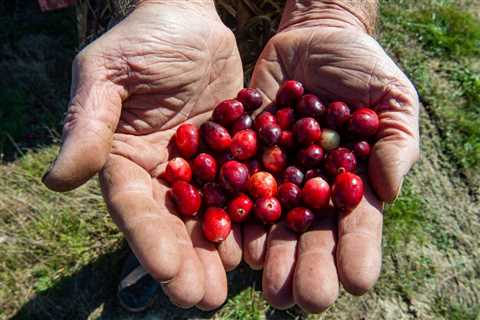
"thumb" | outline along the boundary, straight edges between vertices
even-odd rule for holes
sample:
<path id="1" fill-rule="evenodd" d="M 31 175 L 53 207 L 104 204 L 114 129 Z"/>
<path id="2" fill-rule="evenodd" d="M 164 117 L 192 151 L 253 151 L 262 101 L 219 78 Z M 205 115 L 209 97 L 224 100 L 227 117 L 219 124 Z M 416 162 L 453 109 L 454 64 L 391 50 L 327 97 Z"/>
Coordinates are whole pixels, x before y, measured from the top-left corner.
<path id="1" fill-rule="evenodd" d="M 107 69 L 98 65 L 97 58 L 86 53 L 82 52 L 75 58 L 72 69 L 72 81 L 71 98 L 64 124 L 62 138 L 62 145 L 58 156 L 44 176 L 43 181 L 48 188 L 57 191 L 66 191 L 71 190 L 81 185 L 98 172 L 104 165 L 110 150 L 113 134 L 117 126 L 120 114 L 122 101 L 122 89 L 108 79 Z"/>

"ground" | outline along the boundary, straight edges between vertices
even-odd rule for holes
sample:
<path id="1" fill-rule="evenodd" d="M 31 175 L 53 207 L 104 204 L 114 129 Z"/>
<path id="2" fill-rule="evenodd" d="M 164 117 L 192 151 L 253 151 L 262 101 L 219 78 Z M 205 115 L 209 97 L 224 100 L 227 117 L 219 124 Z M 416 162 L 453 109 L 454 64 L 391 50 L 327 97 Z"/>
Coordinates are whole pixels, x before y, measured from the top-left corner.
<path id="1" fill-rule="evenodd" d="M 195 310 L 182 310 L 172 307 L 165 296 L 160 297 L 153 309 L 138 316 L 123 312 L 114 299 L 120 265 L 125 252 L 125 244 L 106 212 L 96 180 L 75 191 L 63 194 L 51 193 L 40 182 L 41 175 L 58 150 L 58 133 L 68 94 L 70 61 L 78 48 L 75 27 L 68 22 L 75 16 L 74 8 L 41 16 L 28 0 L 20 5 L 0 4 L 0 69 L 7 70 L 0 79 L 0 150 L 2 157 L 0 169 L 0 319 L 166 319 L 177 318 L 254 319 L 298 319 L 308 317 L 295 308 L 280 312 L 269 307 L 260 295 L 260 273 L 250 271 L 244 266 L 229 274 L 230 296 L 225 305 L 215 312 L 206 313 Z M 418 90 L 423 107 L 421 111 L 421 159 L 406 179 L 401 197 L 385 209 L 384 252 L 382 275 L 376 287 L 363 297 L 352 297 L 343 291 L 337 303 L 324 314 L 309 317 L 315 319 L 480 319 L 480 103 L 480 5 L 478 1 L 404 0 L 382 2 L 380 23 L 377 38 L 413 81 Z M 241 44 L 248 33 L 238 34 Z M 256 55 L 244 56 L 247 63 Z M 25 19 L 23 12 L 35 12 Z"/>

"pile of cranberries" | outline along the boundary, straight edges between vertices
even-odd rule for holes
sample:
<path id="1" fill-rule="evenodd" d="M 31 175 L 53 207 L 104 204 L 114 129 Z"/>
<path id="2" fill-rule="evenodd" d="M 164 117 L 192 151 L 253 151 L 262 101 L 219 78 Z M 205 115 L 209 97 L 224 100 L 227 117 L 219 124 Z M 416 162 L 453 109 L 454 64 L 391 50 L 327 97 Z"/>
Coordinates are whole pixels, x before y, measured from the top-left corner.
<path id="1" fill-rule="evenodd" d="M 170 194 L 180 214 L 190 217 L 203 211 L 202 226 L 204 237 L 213 242 L 222 242 L 230 234 L 232 221 L 240 224 L 248 219 L 255 219 L 261 223 L 270 224 L 277 222 L 283 216 L 289 228 L 298 233 L 306 232 L 316 216 L 332 202 L 337 210 L 348 212 L 358 205 L 364 195 L 364 184 L 361 178 L 355 174 L 357 163 L 368 159 L 373 141 L 379 127 L 379 119 L 375 111 L 367 107 L 353 109 L 342 102 L 333 102 L 326 107 L 314 94 L 304 94 L 303 85 L 297 81 L 290 80 L 283 83 L 278 92 L 274 104 L 253 118 L 251 114 L 262 105 L 262 97 L 257 90 L 250 88 L 242 89 L 235 99 L 222 101 L 214 110 L 210 121 L 203 123 L 200 128 L 188 123 L 179 126 L 173 139 L 179 156 L 169 161 L 161 177 L 171 185 Z"/>

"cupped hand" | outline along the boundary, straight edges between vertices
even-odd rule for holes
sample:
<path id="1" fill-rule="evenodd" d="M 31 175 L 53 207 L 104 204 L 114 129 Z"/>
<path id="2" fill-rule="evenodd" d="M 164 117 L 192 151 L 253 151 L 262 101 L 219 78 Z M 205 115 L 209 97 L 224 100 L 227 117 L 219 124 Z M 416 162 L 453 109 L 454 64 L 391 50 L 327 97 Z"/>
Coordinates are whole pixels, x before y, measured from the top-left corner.
<path id="1" fill-rule="evenodd" d="M 211 110 L 219 101 L 235 96 L 243 83 L 241 62 L 233 34 L 223 25 L 217 15 L 212 1 L 147 1 L 141 3 L 130 15 L 108 32 L 80 52 L 74 61 L 71 100 L 64 126 L 62 147 L 55 162 L 44 177 L 44 183 L 55 191 L 66 191 L 80 186 L 99 171 L 102 190 L 112 218 L 126 237 L 132 249 L 144 267 L 159 281 L 172 302 L 181 307 L 197 306 L 202 309 L 216 308 L 225 301 L 227 294 L 226 272 L 239 264 L 242 255 L 240 230 L 234 230 L 226 241 L 217 247 L 203 239 L 197 219 L 183 220 L 176 215 L 166 196 L 167 188 L 158 178 L 170 156 L 167 146 L 178 125 L 186 121 L 199 124 L 208 118 Z"/>
<path id="2" fill-rule="evenodd" d="M 254 224 L 244 229 L 244 258 L 251 267 L 257 269 L 263 268 L 263 291 L 267 300 L 276 308 L 287 308 L 297 304 L 308 312 L 320 312 L 333 303 L 337 297 L 340 281 L 346 290 L 355 295 L 361 295 L 373 286 L 379 276 L 381 264 L 382 209 L 384 201 L 391 203 L 399 194 L 403 178 L 419 156 L 418 115 L 418 99 L 414 87 L 376 41 L 360 27 L 326 20 L 324 24 L 317 21 L 311 24 L 302 20 L 299 26 L 290 25 L 274 36 L 266 46 L 257 63 L 252 77 L 251 86 L 261 90 L 268 103 L 273 102 L 280 84 L 287 79 L 294 79 L 303 83 L 306 90 L 316 94 L 326 103 L 337 100 L 343 101 L 354 107 L 367 106 L 375 108 L 379 112 L 380 129 L 368 163 L 368 176 L 362 176 L 367 185 L 365 196 L 358 207 L 350 213 L 338 214 L 331 209 L 326 209 L 319 215 L 313 229 L 298 237 L 281 223 L 273 225 L 270 229 Z"/>

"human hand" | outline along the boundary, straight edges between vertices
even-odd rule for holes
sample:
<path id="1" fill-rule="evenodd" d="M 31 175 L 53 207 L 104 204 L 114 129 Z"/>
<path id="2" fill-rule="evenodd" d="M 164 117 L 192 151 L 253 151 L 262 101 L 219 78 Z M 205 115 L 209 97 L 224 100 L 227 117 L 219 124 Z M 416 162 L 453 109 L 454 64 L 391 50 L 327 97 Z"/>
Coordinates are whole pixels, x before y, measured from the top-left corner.
<path id="1" fill-rule="evenodd" d="M 321 312 L 334 302 L 337 297 L 340 280 L 346 290 L 355 295 L 361 295 L 373 286 L 379 276 L 381 265 L 382 201 L 392 202 L 400 192 L 402 180 L 419 156 L 418 109 L 418 97 L 412 84 L 373 38 L 366 33 L 370 26 L 366 27 L 361 14 L 358 17 L 344 7 L 333 3 L 347 3 L 344 1 L 311 1 L 304 5 L 292 0 L 287 2 L 279 32 L 269 41 L 256 64 L 250 86 L 261 90 L 267 102 L 274 102 L 276 92 L 283 81 L 293 79 L 302 82 L 306 90 L 316 94 L 325 102 L 340 100 L 354 107 L 371 106 L 376 108 L 380 119 L 380 129 L 368 163 L 368 176 L 362 176 L 367 184 L 364 198 L 358 207 L 350 213 L 339 213 L 338 219 L 332 208 L 325 210 L 319 217 L 311 230 L 297 237 L 280 222 L 269 229 L 254 223 L 244 228 L 244 259 L 254 269 L 263 268 L 262 286 L 265 298 L 274 306 L 282 309 L 297 304 L 308 312 Z"/>
<path id="2" fill-rule="evenodd" d="M 62 147 L 56 161 L 44 177 L 44 183 L 53 190 L 66 191 L 78 187 L 99 171 L 102 190 L 112 218 L 126 237 L 132 249 L 146 270 L 158 281 L 163 282 L 162 287 L 173 303 L 182 307 L 197 306 L 202 309 L 213 309 L 222 304 L 227 296 L 226 271 L 233 269 L 242 259 L 240 230 L 234 229 L 226 241 L 217 247 L 203 239 L 199 223 L 195 218 L 183 221 L 176 215 L 166 196 L 167 187 L 158 178 L 170 156 L 167 146 L 177 126 L 187 121 L 198 124 L 203 122 L 209 117 L 211 109 L 220 101 L 234 96 L 243 85 L 242 67 L 234 36 L 221 22 L 211 0 L 146 1 L 139 2 L 137 8 L 124 20 L 79 53 L 73 64 L 71 99 L 64 126 Z"/>

